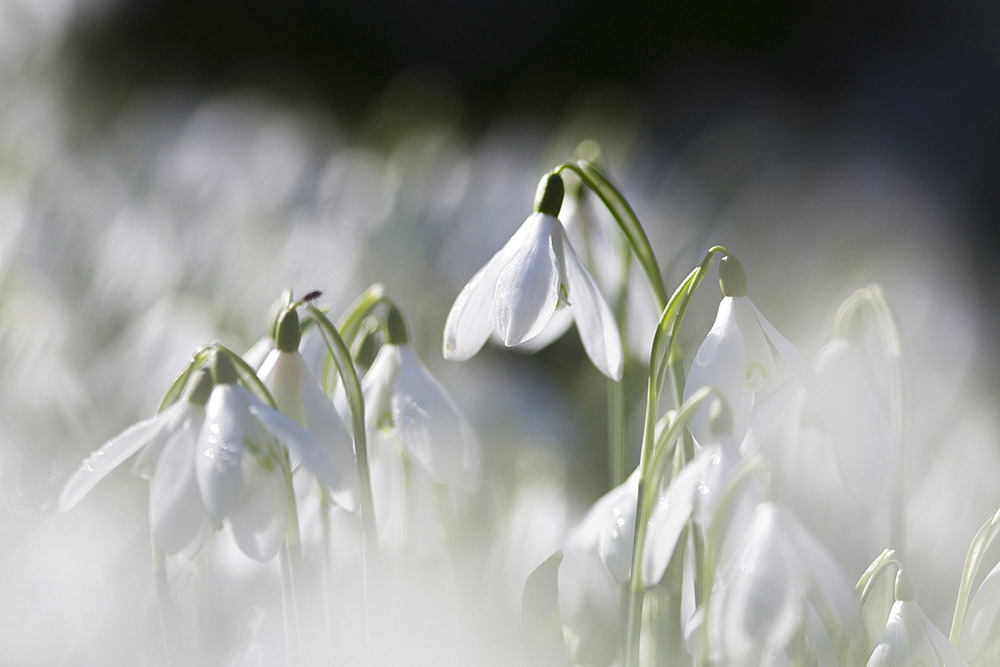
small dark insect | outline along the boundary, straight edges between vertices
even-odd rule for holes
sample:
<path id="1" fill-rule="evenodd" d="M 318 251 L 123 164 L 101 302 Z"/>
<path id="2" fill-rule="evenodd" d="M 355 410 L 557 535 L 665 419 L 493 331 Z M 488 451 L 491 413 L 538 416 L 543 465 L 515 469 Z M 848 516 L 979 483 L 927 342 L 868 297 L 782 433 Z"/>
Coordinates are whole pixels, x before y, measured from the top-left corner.
<path id="1" fill-rule="evenodd" d="M 306 302 L 312 301 L 319 298 L 322 294 L 322 292 L 318 290 L 314 290 L 309 292 L 301 298 L 301 302 L 305 303 Z"/>

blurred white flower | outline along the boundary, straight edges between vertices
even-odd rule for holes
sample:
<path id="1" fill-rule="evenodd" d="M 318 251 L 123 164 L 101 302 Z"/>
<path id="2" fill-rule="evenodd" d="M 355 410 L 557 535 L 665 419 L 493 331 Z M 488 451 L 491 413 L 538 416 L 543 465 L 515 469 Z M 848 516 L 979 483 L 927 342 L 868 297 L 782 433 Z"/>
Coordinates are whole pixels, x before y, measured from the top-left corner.
<path id="1" fill-rule="evenodd" d="M 712 386 L 720 392 L 733 412 L 735 437 L 740 440 L 747 431 L 757 394 L 773 385 L 776 371 L 771 345 L 776 349 L 809 396 L 825 424 L 832 423 L 827 412 L 829 402 L 817 376 L 806 359 L 763 315 L 746 295 L 746 279 L 739 261 L 730 254 L 720 262 L 720 275 L 724 296 L 720 303 L 715 322 L 696 354 L 689 371 L 684 394 L 685 400 L 701 387 Z M 700 443 L 710 436 L 708 405 L 703 405 L 691 420 L 689 430 Z"/>
<path id="2" fill-rule="evenodd" d="M 852 497 L 866 508 L 872 507 L 883 494 L 889 479 L 893 454 L 893 440 L 887 399 L 879 388 L 869 361 L 863 351 L 843 338 L 833 339 L 820 350 L 815 366 L 818 375 L 828 393 L 837 420 L 829 431 L 840 477 Z"/>
<path id="3" fill-rule="evenodd" d="M 71 509 L 102 479 L 133 455 L 142 450 L 135 466 L 137 473 L 150 479 L 149 516 L 152 532 L 159 546 L 168 554 L 182 553 L 193 557 L 212 533 L 212 527 L 200 498 L 194 472 L 196 444 L 205 415 L 205 403 L 212 385 L 206 370 L 198 376 L 185 396 L 155 416 L 135 424 L 107 442 L 87 458 L 62 489 L 59 502 L 61 512 Z"/>
<path id="4" fill-rule="evenodd" d="M 918 603 L 911 599 L 896 601 L 891 608 L 884 632 L 880 637 L 867 663 L 867 667 L 908 667 L 912 665 L 923 665 L 927 667 L 967 667 L 967 663 L 958 651 L 927 617 Z"/>
<path id="5" fill-rule="evenodd" d="M 630 580 L 633 553 L 639 474 L 637 469 L 621 484 L 613 488 L 596 501 L 569 535 L 566 545 L 566 551 L 587 551 L 596 553 L 613 579 L 620 584 Z"/>
<path id="6" fill-rule="evenodd" d="M 333 404 L 323 392 L 298 349 L 300 340 L 298 318 L 293 308 L 280 317 L 277 326 L 278 343 L 267 354 L 259 368 L 258 375 L 272 395 L 279 410 L 305 428 L 318 442 L 323 444 L 334 464 L 335 480 L 329 487 L 333 501 L 348 511 L 355 511 L 360 493 L 360 484 L 356 458 L 351 441 Z"/>
<path id="7" fill-rule="evenodd" d="M 727 665 L 754 665 L 782 659 L 790 643 L 802 630 L 817 652 L 828 642 L 830 633 L 843 631 L 851 639 L 862 635 L 860 612 L 853 591 L 836 563 L 819 542 L 806 531 L 790 514 L 771 503 L 761 503 L 756 509 L 741 543 L 719 572 L 719 587 L 710 600 L 714 630 Z M 811 623 L 810 619 L 815 612 L 825 623 Z M 835 622 L 837 626 L 829 627 L 826 622 Z"/>
<path id="8" fill-rule="evenodd" d="M 613 313 L 597 285 L 574 251 L 556 214 L 562 199 L 562 186 L 558 176 L 550 174 L 541 184 L 536 212 L 529 216 L 513 236 L 466 285 L 456 299 L 445 324 L 443 352 L 446 359 L 465 360 L 475 355 L 494 331 L 507 346 L 518 345 L 539 335 L 561 308 L 568 308 L 575 321 L 586 353 L 601 372 L 615 380 L 620 379 L 623 365 L 622 342 Z"/>
<path id="9" fill-rule="evenodd" d="M 264 404 L 246 389 L 235 383 L 235 370 L 232 374 L 216 373 L 220 383 L 214 387 L 205 408 L 205 420 L 198 437 L 195 471 L 199 489 L 208 515 L 217 525 L 227 522 L 241 551 L 258 561 L 268 561 L 276 555 L 283 541 L 288 519 L 290 491 L 282 469 L 287 463 L 281 445 L 323 484 L 337 489 L 343 475 L 329 451 L 293 420 Z"/>
<path id="10" fill-rule="evenodd" d="M 370 434 L 394 430 L 409 458 L 433 481 L 471 493 L 477 488 L 480 475 L 480 456 L 479 444 L 470 426 L 445 390 L 430 374 L 408 344 L 385 344 L 381 348 L 364 379 L 362 386 L 366 409 L 365 414 L 366 428 Z"/>

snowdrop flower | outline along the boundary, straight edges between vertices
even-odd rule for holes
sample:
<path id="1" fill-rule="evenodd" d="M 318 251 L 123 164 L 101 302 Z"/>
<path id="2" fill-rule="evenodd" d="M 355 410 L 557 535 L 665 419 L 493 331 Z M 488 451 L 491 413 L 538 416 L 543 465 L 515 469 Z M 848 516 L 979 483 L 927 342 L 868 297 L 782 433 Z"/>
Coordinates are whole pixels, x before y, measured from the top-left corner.
<path id="1" fill-rule="evenodd" d="M 88 457 L 65 485 L 59 499 L 60 511 L 67 511 L 77 504 L 98 482 L 133 455 L 141 451 L 135 467 L 138 473 L 149 478 L 151 472 L 149 507 L 150 525 L 154 536 L 161 549 L 168 554 L 183 553 L 191 557 L 202 547 L 213 531 L 200 498 L 194 472 L 196 441 L 205 416 L 205 405 L 212 387 L 212 382 L 206 369 L 197 375 L 182 398 L 155 416 L 137 423 L 110 440 Z"/>
<path id="2" fill-rule="evenodd" d="M 533 212 L 501 250 L 494 255 L 460 292 L 447 318 L 444 334 L 443 355 L 448 359 L 465 360 L 476 354 L 494 331 L 507 347 L 518 345 L 539 335 L 559 311 L 567 309 L 576 323 L 585 351 L 598 369 L 610 378 L 617 380 L 621 378 L 623 363 L 622 342 L 613 313 L 597 285 L 574 251 L 557 216 L 563 199 L 562 179 L 556 174 L 549 174 L 540 183 Z"/>
<path id="3" fill-rule="evenodd" d="M 613 579 L 620 584 L 628 582 L 631 575 L 638 489 L 639 469 L 637 469 L 621 484 L 613 488 L 596 501 L 567 538 L 566 552 L 580 550 L 595 552 Z"/>
<path id="4" fill-rule="evenodd" d="M 829 643 L 829 629 L 822 623 L 810 621 L 816 613 L 823 619 L 836 620 L 849 637 L 859 637 L 862 633 L 860 613 L 853 591 L 836 563 L 817 540 L 810 535 L 790 514 L 771 503 L 760 503 L 755 511 L 740 545 L 720 570 L 721 587 L 710 600 L 714 630 L 727 664 L 742 665 L 764 664 L 781 658 L 794 638 L 802 631 L 818 653 Z"/>
<path id="5" fill-rule="evenodd" d="M 324 485 L 335 488 L 343 478 L 332 455 L 293 420 L 266 405 L 237 383 L 236 371 L 229 357 L 217 352 L 212 361 L 216 382 L 206 405 L 204 423 L 198 435 L 195 473 L 205 510 L 216 525 L 227 524 L 238 546 L 246 555 L 263 562 L 272 559 L 280 548 L 284 538 L 290 506 L 286 475 L 287 458 L 281 445 Z"/>
<path id="6" fill-rule="evenodd" d="M 815 366 L 817 374 L 825 387 L 836 415 L 836 429 L 830 433 L 838 471 L 845 487 L 857 502 L 867 508 L 873 507 L 882 495 L 888 483 L 893 454 L 893 437 L 889 417 L 889 405 L 875 378 L 870 362 L 862 350 L 843 338 L 837 337 L 825 345 L 819 352 Z"/>
<path id="7" fill-rule="evenodd" d="M 825 393 L 813 369 L 801 354 L 763 315 L 746 295 L 746 277 L 741 264 L 733 255 L 722 258 L 719 266 L 720 284 L 723 295 L 714 324 L 698 350 L 690 368 L 685 388 L 685 400 L 702 386 L 712 386 L 720 392 L 734 413 L 734 434 L 739 441 L 748 430 L 756 395 L 773 385 L 776 373 L 775 362 L 771 349 L 772 344 L 786 362 L 813 402 L 825 424 L 831 424 L 827 411 L 828 401 L 823 398 Z M 696 440 L 704 443 L 709 436 L 708 406 L 702 406 L 692 419 L 689 428 Z"/>
<path id="8" fill-rule="evenodd" d="M 258 371 L 258 376 L 271 393 L 280 411 L 303 427 L 319 442 L 323 444 L 334 464 L 335 479 L 329 486 L 333 501 L 348 511 L 354 511 L 357 507 L 360 491 L 359 475 L 353 447 L 333 404 L 323 392 L 298 349 L 300 341 L 299 320 L 295 308 L 289 308 L 278 318 L 274 348 L 268 352 Z"/>
<path id="9" fill-rule="evenodd" d="M 362 391 L 365 401 L 366 429 L 373 434 L 395 433 L 410 460 L 433 481 L 471 494 L 477 488 L 480 474 L 480 452 L 478 442 L 471 428 L 443 387 L 434 379 L 409 345 L 405 324 L 396 308 L 391 308 L 388 318 L 387 343 L 381 347 L 362 383 Z"/>
<path id="10" fill-rule="evenodd" d="M 903 571 L 897 572 L 896 589 L 896 601 L 891 608 L 886 627 L 867 663 L 867 667 L 907 667 L 918 664 L 930 667 L 967 667 L 967 663 L 958 651 L 927 617 L 918 603 L 914 601 Z"/>

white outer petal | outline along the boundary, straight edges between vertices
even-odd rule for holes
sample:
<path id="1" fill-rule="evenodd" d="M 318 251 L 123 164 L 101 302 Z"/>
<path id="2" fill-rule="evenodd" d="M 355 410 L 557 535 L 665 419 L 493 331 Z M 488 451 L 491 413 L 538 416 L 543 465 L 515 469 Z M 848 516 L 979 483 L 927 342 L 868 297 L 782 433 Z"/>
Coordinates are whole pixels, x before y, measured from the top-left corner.
<path id="1" fill-rule="evenodd" d="M 226 519 L 238 546 L 247 556 L 261 562 L 271 561 L 279 551 L 285 536 L 288 512 L 285 479 L 276 464 L 268 470 L 262 469 L 255 455 L 247 455 L 244 461 L 238 499 Z"/>
<path id="2" fill-rule="evenodd" d="M 885 629 L 879 639 L 865 667 L 909 667 L 911 663 L 910 656 L 910 641 L 903 616 L 903 602 L 897 600 L 891 608 Z"/>
<path id="3" fill-rule="evenodd" d="M 163 412 L 134 424 L 107 442 L 87 457 L 62 489 L 59 499 L 60 511 L 66 511 L 72 508 L 104 478 L 113 470 L 143 447 L 164 434 L 168 424 L 173 421 L 180 412 L 187 410 L 191 406 L 188 402 L 180 400 Z"/>
<path id="4" fill-rule="evenodd" d="M 712 386 L 721 393 L 733 414 L 735 439 L 739 442 L 743 438 L 746 420 L 744 396 L 747 392 L 744 379 L 746 354 L 741 333 L 736 321 L 734 297 L 726 297 L 721 300 L 715 322 L 699 348 L 689 370 L 684 393 L 685 400 L 703 386 Z M 699 443 L 707 443 L 711 441 L 709 414 L 711 399 L 701 405 L 692 418 L 688 426 L 692 434 Z"/>
<path id="5" fill-rule="evenodd" d="M 187 420 L 169 437 L 159 458 L 150 484 L 149 513 L 151 528 L 157 542 L 166 554 L 174 554 L 182 552 L 192 557 L 211 535 L 213 528 L 202 503 L 195 475 L 195 457 L 198 432 L 203 420 L 203 412 L 199 407 L 198 414 Z"/>
<path id="6" fill-rule="evenodd" d="M 270 350 L 258 369 L 257 375 L 272 395 L 279 410 L 303 426 L 307 426 L 305 413 L 302 402 L 301 394 L 303 361 L 300 368 L 301 356 L 296 352 L 284 352 L 275 348 Z"/>
<path id="7" fill-rule="evenodd" d="M 539 334 L 516 346 L 516 350 L 520 352 L 533 353 L 545 348 L 563 335 L 574 323 L 573 311 L 568 306 L 558 307 L 546 326 Z"/>
<path id="8" fill-rule="evenodd" d="M 627 582 L 630 578 L 638 487 L 638 467 L 623 483 L 607 492 L 594 503 L 567 539 L 567 550 L 595 551 L 607 571 L 617 583 Z"/>
<path id="9" fill-rule="evenodd" d="M 840 476 L 850 494 L 864 507 L 873 507 L 887 487 L 892 460 L 893 438 L 888 416 L 888 404 L 878 389 L 870 366 L 860 350 L 841 338 L 835 338 L 822 348 L 817 358 L 816 369 L 818 376 L 828 390 L 837 423 L 837 429 L 833 435 L 834 452 Z"/>
<path id="10" fill-rule="evenodd" d="M 976 658 L 985 646 L 992 628 L 1000 611 L 1000 563 L 998 563 L 984 579 L 972 599 L 968 607 L 960 641 L 962 653 L 972 659 Z"/>
<path id="11" fill-rule="evenodd" d="M 618 326 L 614 314 L 593 278 L 581 262 L 569 242 L 564 239 L 562 243 L 563 264 L 568 286 L 568 298 L 581 340 L 588 355 L 597 368 L 605 375 L 616 381 L 620 380 L 622 376 L 624 357 L 623 346 Z M 554 221 L 555 233 L 562 233 L 558 221 Z"/>
<path id="12" fill-rule="evenodd" d="M 824 387 L 810 364 L 802 355 L 763 315 L 748 298 L 747 303 L 755 315 L 760 326 L 766 336 L 804 388 L 824 424 L 831 430 L 836 430 L 836 421 L 832 401 Z"/>
<path id="13" fill-rule="evenodd" d="M 703 477 L 708 459 L 703 455 L 710 449 L 703 449 L 695 458 L 684 467 L 660 496 L 650 515 L 647 527 L 647 535 L 642 564 L 642 582 L 647 587 L 657 584 L 662 578 L 677 546 L 677 541 L 685 525 L 692 516 L 695 506 L 695 494 Z"/>
<path id="14" fill-rule="evenodd" d="M 756 393 L 765 389 L 773 383 L 776 375 L 776 368 L 773 354 L 761 326 L 758 322 L 755 309 L 747 296 L 733 297 L 736 321 L 741 332 L 746 355 L 745 380 L 747 389 Z"/>
<path id="15" fill-rule="evenodd" d="M 468 493 L 475 491 L 479 481 L 479 445 L 469 427 L 444 389 L 430 374 L 409 346 L 398 346 L 399 368 L 391 401 L 393 420 L 408 456 L 436 482 L 452 486 Z"/>
<path id="16" fill-rule="evenodd" d="M 205 510 L 215 524 L 219 525 L 230 510 L 239 492 L 242 466 L 247 442 L 259 437 L 259 427 L 250 415 L 244 389 L 232 384 L 223 384 L 214 386 L 205 408 L 205 419 L 198 437 L 195 464 L 195 473 Z"/>
<path id="17" fill-rule="evenodd" d="M 271 408 L 247 392 L 246 396 L 250 413 L 257 419 L 259 423 L 287 448 L 290 454 L 295 458 L 324 485 L 336 491 L 343 491 L 356 499 L 358 493 L 357 489 L 341 489 L 337 486 L 343 481 L 330 452 L 297 423 L 285 415 Z"/>
<path id="18" fill-rule="evenodd" d="M 457 297 L 446 319 L 443 340 L 443 356 L 447 359 L 462 361 L 470 358 L 478 352 L 489 337 L 493 330 L 492 317 L 493 297 L 499 273 L 522 244 L 528 231 L 524 223 L 500 250 L 477 272 L 463 288 Z"/>
<path id="19" fill-rule="evenodd" d="M 539 334 L 552 317 L 560 300 L 560 288 L 564 280 L 559 258 L 561 238 L 558 219 L 536 212 L 526 220 L 521 229 L 525 231 L 522 241 L 500 270 L 492 297 L 491 315 L 493 328 L 507 346 L 517 345 Z"/>
<path id="20" fill-rule="evenodd" d="M 919 627 L 927 646 L 935 658 L 940 659 L 943 667 L 968 667 L 968 663 L 944 635 L 927 617 L 917 602 L 913 601 L 905 601 L 903 613 L 909 630 L 915 626 Z M 915 658 L 927 661 L 921 654 Z M 911 648 L 913 648 L 913 635 L 911 631 Z"/>

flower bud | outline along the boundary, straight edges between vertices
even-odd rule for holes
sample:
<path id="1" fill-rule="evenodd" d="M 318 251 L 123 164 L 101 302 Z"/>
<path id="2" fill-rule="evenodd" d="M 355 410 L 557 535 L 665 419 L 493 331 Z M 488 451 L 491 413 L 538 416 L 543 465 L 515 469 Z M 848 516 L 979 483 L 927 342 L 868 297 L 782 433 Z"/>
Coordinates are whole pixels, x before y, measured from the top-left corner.
<path id="1" fill-rule="evenodd" d="M 238 379 L 238 373 L 232 361 L 225 352 L 214 349 L 209 359 L 208 365 L 214 378 L 216 384 L 229 384 L 236 383 Z"/>
<path id="2" fill-rule="evenodd" d="M 401 313 L 397 307 L 391 306 L 386 317 L 385 329 L 386 335 L 386 343 L 393 345 L 399 345 L 408 344 L 409 340 L 406 325 Z"/>
<path id="3" fill-rule="evenodd" d="M 186 401 L 195 405 L 204 406 L 207 402 L 214 384 L 210 373 L 207 368 L 202 368 L 190 379 L 187 385 L 184 397 Z"/>
<path id="4" fill-rule="evenodd" d="M 909 576 L 905 574 L 904 570 L 900 569 L 897 573 L 895 583 L 895 599 L 902 601 L 912 601 L 914 597 L 913 588 Z"/>
<path id="5" fill-rule="evenodd" d="M 535 212 L 554 217 L 558 216 L 564 195 L 564 186 L 561 177 L 555 173 L 549 173 L 543 177 L 539 183 L 536 193 L 534 208 Z"/>
<path id="6" fill-rule="evenodd" d="M 742 265 L 738 259 L 732 255 L 727 255 L 721 259 L 719 266 L 719 280 L 720 286 L 723 296 L 730 297 L 746 296 L 746 276 Z"/>
<path id="7" fill-rule="evenodd" d="M 275 330 L 275 336 L 276 348 L 283 352 L 293 352 L 298 350 L 301 337 L 299 327 L 299 319 L 295 308 L 288 308 L 278 318 Z"/>

